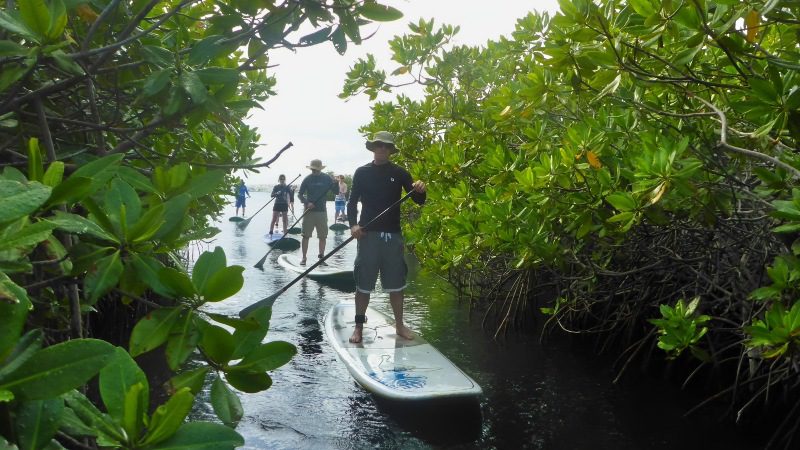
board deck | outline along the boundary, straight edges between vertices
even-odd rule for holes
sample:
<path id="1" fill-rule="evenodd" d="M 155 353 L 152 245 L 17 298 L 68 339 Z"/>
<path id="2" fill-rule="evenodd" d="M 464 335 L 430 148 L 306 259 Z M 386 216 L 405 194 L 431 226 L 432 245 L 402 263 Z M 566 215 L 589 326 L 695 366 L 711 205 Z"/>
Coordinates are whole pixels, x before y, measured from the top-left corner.
<path id="1" fill-rule="evenodd" d="M 307 275 L 309 278 L 322 281 L 354 283 L 353 270 L 349 270 L 331 265 L 327 266 L 318 266 Z M 304 266 L 300 266 L 300 258 L 293 255 L 283 254 L 278 259 L 278 264 L 285 269 L 298 273 L 303 273 L 315 260 L 308 260 L 308 265 Z"/>
<path id="2" fill-rule="evenodd" d="M 390 400 L 405 401 L 469 398 L 478 397 L 482 392 L 480 386 L 423 338 L 418 335 L 412 340 L 401 338 L 395 332 L 393 319 L 371 308 L 366 309 L 367 321 L 364 327 L 362 343 L 354 344 L 348 342 L 354 328 L 355 303 L 341 303 L 332 307 L 325 319 L 325 333 L 330 343 L 351 374 L 360 385 L 377 396 Z"/>

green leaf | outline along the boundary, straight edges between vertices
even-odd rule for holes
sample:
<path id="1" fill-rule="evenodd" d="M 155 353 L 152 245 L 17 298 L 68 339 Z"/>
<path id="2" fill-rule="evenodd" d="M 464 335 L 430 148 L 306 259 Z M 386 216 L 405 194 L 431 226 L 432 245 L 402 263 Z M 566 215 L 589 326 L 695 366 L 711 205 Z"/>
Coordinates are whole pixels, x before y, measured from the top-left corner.
<path id="1" fill-rule="evenodd" d="M 4 273 L 0 271 L 0 316 L 2 319 L 2 326 L 0 326 L 0 361 L 2 361 L 15 347 L 24 327 L 28 312 L 33 307 L 27 296 L 27 292 L 15 283 Z"/>
<path id="2" fill-rule="evenodd" d="M 304 36 L 299 39 L 298 43 L 308 45 L 315 45 L 325 41 L 330 37 L 332 30 L 332 26 L 327 26 L 312 33 Z"/>
<path id="3" fill-rule="evenodd" d="M 202 390 L 206 375 L 210 372 L 210 367 L 206 366 L 186 371 L 179 374 L 171 378 L 168 383 L 169 387 L 173 392 L 185 387 L 189 388 L 192 393 L 196 395 Z"/>
<path id="4" fill-rule="evenodd" d="M 102 296 L 116 286 L 122 273 L 124 268 L 120 259 L 120 251 L 115 251 L 114 253 L 99 260 L 86 275 L 84 282 L 87 304 L 92 305 Z"/>
<path id="5" fill-rule="evenodd" d="M 36 353 L 16 370 L 0 381 L 0 389 L 10 390 L 18 397 L 32 400 L 52 398 L 65 393 L 85 383 L 99 372 L 109 361 L 113 357 L 114 347 L 106 341 L 91 339 L 73 339 L 41 350 Z"/>
<path id="6" fill-rule="evenodd" d="M 114 154 L 99 158 L 90 162 L 81 165 L 76 171 L 72 173 L 71 177 L 84 177 L 92 180 L 92 193 L 105 185 L 118 171 L 121 162 L 124 158 L 124 154 Z"/>
<path id="7" fill-rule="evenodd" d="M 129 354 L 122 347 L 115 347 L 114 356 L 106 367 L 101 370 L 99 378 L 99 388 L 101 397 L 108 413 L 115 421 L 122 422 L 126 407 L 126 395 L 134 385 L 141 384 L 143 388 L 141 397 L 138 401 L 143 403 L 144 411 L 148 409 L 147 405 L 149 401 L 149 384 L 146 376 Z"/>
<path id="8" fill-rule="evenodd" d="M 119 240 L 114 236 L 108 233 L 96 223 L 90 220 L 78 215 L 59 211 L 55 211 L 55 217 L 48 218 L 47 221 L 53 223 L 57 228 L 71 233 L 80 234 L 88 234 L 104 240 L 119 244 Z"/>
<path id="9" fill-rule="evenodd" d="M 47 202 L 46 207 L 49 208 L 56 205 L 64 203 L 70 205 L 83 199 L 93 191 L 93 183 L 91 178 L 71 176 L 66 180 L 55 186 Z"/>
<path id="10" fill-rule="evenodd" d="M 625 212 L 628 211 L 634 211 L 637 207 L 637 203 L 630 193 L 624 192 L 619 192 L 606 196 L 606 201 L 616 208 L 617 210 Z"/>
<path id="11" fill-rule="evenodd" d="M 181 226 L 185 217 L 192 198 L 189 194 L 181 194 L 165 202 L 166 208 L 164 218 L 164 223 L 159 229 L 152 238 L 169 242 L 177 238 L 182 230 Z"/>
<path id="12" fill-rule="evenodd" d="M 0 179 L 0 224 L 14 221 L 35 211 L 44 203 L 50 195 L 51 188 L 40 183 L 36 182 L 22 183 L 5 179 Z"/>
<path id="13" fill-rule="evenodd" d="M 0 381 L 9 374 L 14 371 L 41 348 L 43 334 L 40 329 L 32 329 L 19 339 L 14 347 L 12 352 L 6 357 L 0 353 L 0 358 L 3 364 L 0 368 Z"/>
<path id="14" fill-rule="evenodd" d="M 49 7 L 50 22 L 46 37 L 51 41 L 57 40 L 64 32 L 67 22 L 67 12 L 63 0 L 51 0 Z"/>
<path id="15" fill-rule="evenodd" d="M 28 141 L 28 180 L 41 182 L 44 171 L 41 152 L 37 138 L 30 138 Z"/>
<path id="16" fill-rule="evenodd" d="M 194 72 L 204 84 L 212 85 L 213 84 L 236 84 L 239 80 L 239 71 L 235 69 L 216 67 L 210 67 L 208 68 L 201 69 Z"/>
<path id="17" fill-rule="evenodd" d="M 252 373 L 269 371 L 274 370 L 288 363 L 297 351 L 294 345 L 287 342 L 280 341 L 276 341 L 260 345 L 244 357 L 240 363 L 234 366 L 230 367 L 229 371 L 243 371 Z"/>
<path id="18" fill-rule="evenodd" d="M 160 228 L 164 222 L 163 216 L 164 216 L 165 207 L 163 203 L 159 203 L 155 207 L 149 208 L 147 212 L 143 215 L 141 217 L 135 225 L 128 230 L 127 239 L 130 242 L 141 242 L 150 239 Z"/>
<path id="19" fill-rule="evenodd" d="M 360 14 L 368 19 L 375 21 L 392 21 L 397 20 L 403 17 L 403 13 L 395 8 L 371 2 L 365 2 L 358 11 Z"/>
<path id="20" fill-rule="evenodd" d="M 48 167 L 47 171 L 43 174 L 42 181 L 43 184 L 52 188 L 58 185 L 62 182 L 64 170 L 64 163 L 60 161 L 56 161 L 51 163 Z"/>
<path id="21" fill-rule="evenodd" d="M 212 406 L 218 418 L 226 425 L 234 429 L 243 416 L 244 412 L 240 399 L 227 385 L 219 376 L 212 383 L 210 395 Z"/>
<path id="22" fill-rule="evenodd" d="M 161 282 L 159 276 L 159 271 L 165 267 L 156 259 L 146 255 L 132 254 L 130 261 L 136 271 L 137 277 L 158 294 L 164 296 L 168 297 L 172 296 L 172 292 L 165 287 Z"/>
<path id="23" fill-rule="evenodd" d="M 27 27 L 24 23 L 20 22 L 15 18 L 3 10 L 0 10 L 0 27 L 38 43 L 38 38 L 34 34 L 32 30 Z"/>
<path id="24" fill-rule="evenodd" d="M 244 439 L 237 433 L 233 430 L 223 425 L 206 422 L 191 422 L 182 425 L 171 438 L 154 447 L 153 450 L 231 450 L 244 445 Z"/>
<path id="25" fill-rule="evenodd" d="M 17 432 L 18 442 L 22 449 L 36 449 L 45 448 L 55 434 L 59 427 L 61 418 L 64 408 L 64 401 L 60 398 L 52 398 L 54 399 L 38 400 L 23 402 L 17 410 L 15 424 Z"/>
<path id="26" fill-rule="evenodd" d="M 272 384 L 272 380 L 267 373 L 230 372 L 226 372 L 226 379 L 231 386 L 243 392 L 250 393 L 254 393 L 261 392 L 270 388 Z"/>
<path id="27" fill-rule="evenodd" d="M 158 67 L 166 67 L 168 68 L 174 66 L 175 60 L 173 53 L 166 48 L 160 46 L 144 45 L 141 49 L 143 59 L 148 62 Z"/>
<path id="28" fill-rule="evenodd" d="M 221 170 L 212 170 L 199 175 L 193 174 L 187 187 L 185 192 L 196 198 L 207 195 L 217 190 L 224 180 L 225 172 Z"/>
<path id="29" fill-rule="evenodd" d="M 65 412 L 64 417 L 68 427 L 82 435 L 98 436 L 100 441 L 104 441 L 110 443 L 123 443 L 126 439 L 123 429 L 107 415 L 98 410 L 96 406 L 78 391 L 74 390 L 63 396 L 68 408 Z"/>
<path id="30" fill-rule="evenodd" d="M 151 445 L 164 441 L 174 434 L 180 427 L 191 408 L 194 398 L 188 388 L 182 388 L 172 395 L 168 401 L 164 404 L 159 406 L 153 414 L 148 427 L 148 432 L 141 443 L 142 446 Z"/>
<path id="31" fill-rule="evenodd" d="M 342 55 L 346 52 L 347 47 L 347 43 L 344 31 L 340 25 L 333 32 L 330 37 L 333 44 L 337 52 Z"/>
<path id="32" fill-rule="evenodd" d="M 638 14 L 646 18 L 651 16 L 655 14 L 658 10 L 651 0 L 630 0 L 629 3 Z"/>
<path id="33" fill-rule="evenodd" d="M 219 43 L 225 37 L 220 35 L 212 35 L 205 38 L 194 44 L 189 54 L 188 64 L 193 65 L 203 65 L 225 52 L 227 51 L 227 48 Z"/>
<path id="34" fill-rule="evenodd" d="M 140 383 L 136 383 L 129 388 L 125 395 L 123 402 L 124 406 L 123 415 L 119 421 L 128 436 L 134 441 L 138 440 L 147 419 L 148 404 L 149 392 L 144 384 Z"/>
<path id="35" fill-rule="evenodd" d="M 248 315 L 244 320 L 248 322 L 252 322 L 256 324 L 257 328 L 253 330 L 242 328 L 236 328 L 233 335 L 234 341 L 234 351 L 232 355 L 232 359 L 240 359 L 251 352 L 255 348 L 260 345 L 268 332 L 272 311 L 272 307 L 267 307 L 258 309 Z"/>
<path id="36" fill-rule="evenodd" d="M 240 266 L 229 266 L 218 271 L 211 276 L 205 284 L 204 289 L 201 293 L 205 301 L 212 302 L 220 301 L 237 293 L 243 285 L 244 281 L 242 274 L 244 267 Z"/>
<path id="37" fill-rule="evenodd" d="M 166 87 L 170 80 L 173 70 L 171 69 L 163 69 L 152 73 L 146 80 L 143 86 L 142 92 L 147 97 L 152 97 L 158 94 Z"/>
<path id="38" fill-rule="evenodd" d="M 200 333 L 194 323 L 195 314 L 192 310 L 187 313 L 182 315 L 175 325 L 168 340 L 166 348 L 166 357 L 168 365 L 172 371 L 177 370 L 180 366 L 196 348 L 200 338 Z"/>
<path id="39" fill-rule="evenodd" d="M 192 282 L 199 292 L 203 292 L 205 285 L 212 275 L 226 267 L 226 257 L 224 251 L 221 247 L 217 246 L 213 252 L 204 251 L 197 260 L 192 270 Z"/>
<path id="40" fill-rule="evenodd" d="M 183 72 L 180 77 L 180 83 L 183 88 L 195 104 L 204 104 L 208 99 L 208 92 L 206 87 L 196 73 L 192 72 Z"/>
<path id="41" fill-rule="evenodd" d="M 179 308 L 163 308 L 153 311 L 143 318 L 135 325 L 130 337 L 129 352 L 132 357 L 151 351 L 164 343 L 167 339 L 175 323 L 180 316 L 183 310 Z"/>
<path id="42" fill-rule="evenodd" d="M 187 274 L 172 268 L 166 267 L 159 271 L 159 280 L 164 287 L 176 297 L 193 297 L 196 293 L 193 285 Z"/>
<path id="43" fill-rule="evenodd" d="M 50 28 L 50 21 L 51 23 L 50 13 L 47 6 L 43 0 L 25 0 L 18 3 L 19 10 L 21 18 L 29 30 L 31 30 L 38 38 L 43 40 L 47 35 Z"/>
<path id="44" fill-rule="evenodd" d="M 22 227 L 22 228 L 3 237 L 3 240 L 0 241 L 0 251 L 5 251 L 18 248 L 25 249 L 31 249 L 41 242 L 47 240 L 50 236 L 55 225 L 47 221 L 40 221 Z"/>
<path id="45" fill-rule="evenodd" d="M 223 328 L 212 325 L 206 322 L 200 322 L 201 335 L 200 346 L 205 355 L 211 360 L 220 365 L 226 364 L 230 361 L 234 348 L 234 343 L 233 336 Z"/>

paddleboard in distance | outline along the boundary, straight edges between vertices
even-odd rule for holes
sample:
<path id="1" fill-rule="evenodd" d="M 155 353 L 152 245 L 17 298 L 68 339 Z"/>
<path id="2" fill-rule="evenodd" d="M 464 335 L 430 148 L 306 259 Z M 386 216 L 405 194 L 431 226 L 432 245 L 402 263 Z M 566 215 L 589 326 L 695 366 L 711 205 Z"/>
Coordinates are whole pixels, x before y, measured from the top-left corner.
<path id="1" fill-rule="evenodd" d="M 318 266 L 311 271 L 306 277 L 321 281 L 326 281 L 332 283 L 345 283 L 355 285 L 353 270 L 349 270 L 331 265 L 326 266 Z M 294 255 L 282 254 L 278 259 L 278 264 L 285 269 L 298 273 L 303 273 L 311 265 L 317 261 L 309 259 L 306 266 L 299 265 L 301 259 Z"/>
<path id="2" fill-rule="evenodd" d="M 475 398 L 482 393 L 480 386 L 421 336 L 416 334 L 414 340 L 407 340 L 395 334 L 394 319 L 369 307 L 366 312 L 367 322 L 364 326 L 362 343 L 354 344 L 348 342 L 354 328 L 355 303 L 339 303 L 331 308 L 325 319 L 324 327 L 327 338 L 355 380 L 368 391 L 383 399 L 398 401 L 425 401 Z"/>
<path id="3" fill-rule="evenodd" d="M 245 220 L 245 218 L 237 216 L 234 216 L 229 218 L 229 221 L 236 222 L 240 222 L 244 220 Z"/>
<path id="4" fill-rule="evenodd" d="M 298 240 L 288 237 L 281 239 L 282 235 L 283 234 L 275 233 L 271 235 L 267 234 L 264 238 L 268 245 L 275 248 L 283 250 L 292 250 L 300 248 L 301 244 Z"/>
<path id="5" fill-rule="evenodd" d="M 330 224 L 329 229 L 335 231 L 342 231 L 347 230 L 351 227 L 343 223 L 335 223 L 331 225 Z"/>

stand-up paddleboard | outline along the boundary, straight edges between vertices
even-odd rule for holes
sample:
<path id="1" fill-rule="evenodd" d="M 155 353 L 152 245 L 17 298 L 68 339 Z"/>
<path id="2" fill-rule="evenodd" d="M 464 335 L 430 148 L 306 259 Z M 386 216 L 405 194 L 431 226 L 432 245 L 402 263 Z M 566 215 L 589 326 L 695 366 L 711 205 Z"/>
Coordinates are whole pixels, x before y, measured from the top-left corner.
<path id="1" fill-rule="evenodd" d="M 330 283 L 343 284 L 350 284 L 354 289 L 355 285 L 354 277 L 352 269 L 348 270 L 330 265 L 326 266 L 318 266 L 306 275 L 309 278 L 320 281 L 325 281 Z M 285 269 L 298 273 L 303 273 L 314 261 L 309 260 L 307 266 L 301 266 L 299 257 L 293 255 L 283 254 L 278 259 L 278 264 Z"/>
<path id="2" fill-rule="evenodd" d="M 229 221 L 236 222 L 240 222 L 244 220 L 245 220 L 245 218 L 237 216 L 234 216 L 229 218 Z"/>
<path id="3" fill-rule="evenodd" d="M 351 227 L 343 223 L 335 223 L 331 225 L 330 224 L 329 229 L 335 231 L 342 231 L 347 230 Z"/>
<path id="4" fill-rule="evenodd" d="M 271 247 L 283 250 L 293 250 L 301 247 L 300 241 L 289 237 L 283 237 L 283 234 L 277 233 L 271 234 L 273 235 L 268 234 L 264 236 L 265 242 Z"/>
<path id="5" fill-rule="evenodd" d="M 418 334 L 413 340 L 407 340 L 396 335 L 393 319 L 371 308 L 366 309 L 367 322 L 364 326 L 362 343 L 354 344 L 348 342 L 354 328 L 355 303 L 341 303 L 332 307 L 325 319 L 325 332 L 329 341 L 356 381 L 366 389 L 376 395 L 390 400 L 409 401 L 468 398 L 480 395 L 482 391 L 479 385 Z"/>

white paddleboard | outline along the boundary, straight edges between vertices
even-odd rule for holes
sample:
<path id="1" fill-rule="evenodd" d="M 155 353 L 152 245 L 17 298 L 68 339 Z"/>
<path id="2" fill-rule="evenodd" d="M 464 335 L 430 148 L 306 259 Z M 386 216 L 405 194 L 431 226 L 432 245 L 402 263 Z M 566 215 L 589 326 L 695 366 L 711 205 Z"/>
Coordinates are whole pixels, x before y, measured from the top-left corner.
<path id="1" fill-rule="evenodd" d="M 355 303 L 341 303 L 332 307 L 325 319 L 325 332 L 329 341 L 356 381 L 373 394 L 392 400 L 409 401 L 476 397 L 482 393 L 480 386 L 423 338 L 417 334 L 413 340 L 407 340 L 396 335 L 393 319 L 371 308 L 366 309 L 367 322 L 364 326 L 362 343 L 354 344 L 348 342 L 354 328 Z"/>
<path id="2" fill-rule="evenodd" d="M 311 271 L 306 277 L 322 281 L 339 282 L 355 283 L 353 274 L 353 270 L 344 269 L 333 265 L 318 266 Z M 299 264 L 302 259 L 294 255 L 283 254 L 278 259 L 278 264 L 285 269 L 298 273 L 302 273 L 317 261 L 308 258 L 306 267 Z"/>

